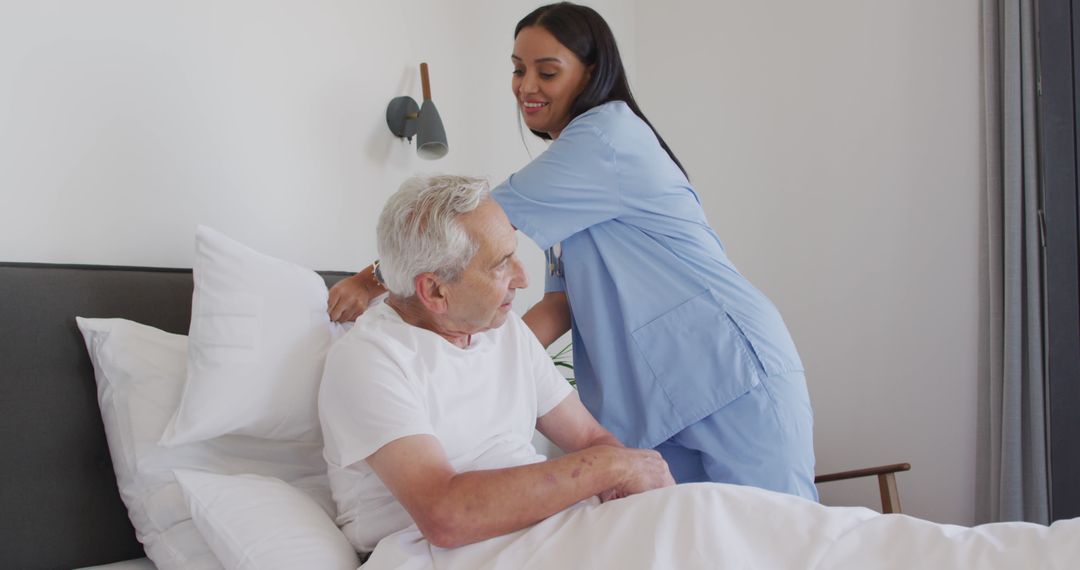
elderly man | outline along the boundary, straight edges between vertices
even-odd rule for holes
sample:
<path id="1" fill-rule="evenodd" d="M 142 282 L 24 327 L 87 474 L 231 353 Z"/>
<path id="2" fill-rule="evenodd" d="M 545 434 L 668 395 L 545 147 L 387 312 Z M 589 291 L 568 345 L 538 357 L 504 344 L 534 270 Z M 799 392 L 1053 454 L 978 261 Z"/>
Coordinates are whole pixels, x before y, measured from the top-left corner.
<path id="1" fill-rule="evenodd" d="M 360 552 L 372 551 L 380 539 L 414 524 L 432 546 L 451 547 L 472 543 L 530 526 L 589 497 L 618 498 L 674 484 L 665 462 L 656 451 L 626 448 L 589 414 L 528 328 L 510 309 L 516 290 L 528 284 L 516 254 L 516 232 L 481 180 L 447 176 L 410 180 L 387 202 L 377 227 L 381 277 L 390 294 L 385 303 L 369 309 L 328 355 L 319 401 L 331 485 L 344 532 Z M 536 428 L 568 454 L 547 461 L 530 443 Z"/>

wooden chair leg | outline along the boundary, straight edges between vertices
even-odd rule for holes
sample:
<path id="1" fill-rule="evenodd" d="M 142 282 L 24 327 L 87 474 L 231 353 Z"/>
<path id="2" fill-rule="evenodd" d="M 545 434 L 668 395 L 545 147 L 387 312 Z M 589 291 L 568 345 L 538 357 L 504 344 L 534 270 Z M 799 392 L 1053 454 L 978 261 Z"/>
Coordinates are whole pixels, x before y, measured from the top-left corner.
<path id="1" fill-rule="evenodd" d="M 900 513 L 901 509 L 895 475 L 895 473 L 889 473 L 878 474 L 878 479 L 882 504 L 882 512 L 887 514 L 890 513 Z"/>

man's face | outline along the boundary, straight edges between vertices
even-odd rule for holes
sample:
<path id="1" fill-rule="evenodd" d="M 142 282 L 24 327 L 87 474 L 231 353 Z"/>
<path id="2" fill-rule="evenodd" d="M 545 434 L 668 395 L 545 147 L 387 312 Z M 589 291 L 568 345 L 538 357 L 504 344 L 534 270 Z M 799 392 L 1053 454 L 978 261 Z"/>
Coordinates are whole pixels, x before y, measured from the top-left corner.
<path id="1" fill-rule="evenodd" d="M 501 326 L 506 320 L 516 290 L 528 286 L 526 274 L 516 254 L 517 239 L 514 229 L 502 209 L 494 200 L 485 199 L 476 209 L 460 217 L 461 223 L 479 248 L 461 276 L 455 283 L 444 285 L 447 299 L 447 312 L 445 316 L 455 330 L 471 334 Z"/>

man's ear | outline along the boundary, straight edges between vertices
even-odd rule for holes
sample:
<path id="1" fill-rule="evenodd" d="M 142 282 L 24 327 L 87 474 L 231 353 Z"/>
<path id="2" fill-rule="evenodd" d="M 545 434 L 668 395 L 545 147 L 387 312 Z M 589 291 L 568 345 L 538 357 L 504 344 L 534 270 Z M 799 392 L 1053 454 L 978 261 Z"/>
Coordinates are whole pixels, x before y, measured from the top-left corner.
<path id="1" fill-rule="evenodd" d="M 414 284 L 417 298 L 427 310 L 435 314 L 444 314 L 447 310 L 447 299 L 440 279 L 433 273 L 421 273 L 415 277 Z"/>

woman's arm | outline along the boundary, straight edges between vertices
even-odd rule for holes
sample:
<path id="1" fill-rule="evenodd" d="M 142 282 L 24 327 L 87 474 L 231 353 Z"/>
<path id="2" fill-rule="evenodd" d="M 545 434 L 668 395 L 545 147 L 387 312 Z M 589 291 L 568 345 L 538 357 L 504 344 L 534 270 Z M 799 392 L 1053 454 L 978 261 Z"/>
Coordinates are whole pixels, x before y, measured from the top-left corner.
<path id="1" fill-rule="evenodd" d="M 542 251 L 584 229 L 618 217 L 624 212 L 624 190 L 620 185 L 622 175 L 617 167 L 616 154 L 610 135 L 615 126 L 612 121 L 641 121 L 627 109 L 628 116 L 620 118 L 611 113 L 590 113 L 574 120 L 546 150 L 492 191 L 492 196 L 501 206 L 512 224 L 536 243 Z M 649 127 L 643 123 L 639 126 L 647 131 Z"/>
<path id="2" fill-rule="evenodd" d="M 568 301 L 565 292 L 558 291 L 546 293 L 542 299 L 525 313 L 522 318 L 525 323 L 539 340 L 542 346 L 546 348 L 570 329 L 571 325 L 570 310 Z"/>
<path id="3" fill-rule="evenodd" d="M 374 278 L 374 265 L 367 267 L 356 274 L 338 281 L 329 291 L 328 306 L 327 310 L 332 321 L 339 322 L 353 321 L 364 312 L 372 299 L 386 291 Z"/>

